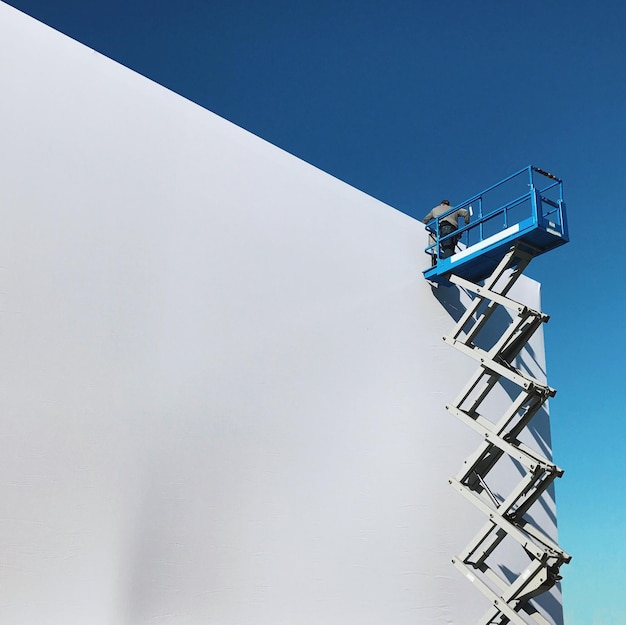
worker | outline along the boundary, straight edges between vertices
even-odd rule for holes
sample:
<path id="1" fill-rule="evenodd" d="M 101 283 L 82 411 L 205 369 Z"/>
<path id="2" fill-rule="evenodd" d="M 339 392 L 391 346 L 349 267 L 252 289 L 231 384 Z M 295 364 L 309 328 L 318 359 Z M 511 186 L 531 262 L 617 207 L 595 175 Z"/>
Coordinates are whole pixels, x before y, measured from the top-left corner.
<path id="1" fill-rule="evenodd" d="M 464 208 L 453 210 L 448 199 L 444 199 L 424 217 L 423 223 L 427 223 L 441 215 L 446 215 L 437 222 L 439 233 L 440 240 L 451 234 L 458 229 L 458 221 L 460 217 L 463 217 L 465 224 L 469 224 L 469 212 Z M 455 248 L 460 236 L 451 236 L 440 242 L 439 258 L 444 259 L 453 255 Z M 433 265 L 436 265 L 436 256 L 433 252 Z M 434 242 L 434 236 L 431 231 L 431 241 Z"/>

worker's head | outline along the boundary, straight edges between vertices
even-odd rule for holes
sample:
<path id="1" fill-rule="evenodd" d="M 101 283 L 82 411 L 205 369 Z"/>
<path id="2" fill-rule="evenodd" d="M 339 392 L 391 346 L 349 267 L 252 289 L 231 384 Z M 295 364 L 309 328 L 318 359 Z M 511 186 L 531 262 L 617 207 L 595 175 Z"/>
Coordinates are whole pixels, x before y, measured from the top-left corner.
<path id="1" fill-rule="evenodd" d="M 450 206 L 450 201 L 447 199 L 443 199 L 442 201 L 441 199 L 441 204 L 444 205 Z"/>

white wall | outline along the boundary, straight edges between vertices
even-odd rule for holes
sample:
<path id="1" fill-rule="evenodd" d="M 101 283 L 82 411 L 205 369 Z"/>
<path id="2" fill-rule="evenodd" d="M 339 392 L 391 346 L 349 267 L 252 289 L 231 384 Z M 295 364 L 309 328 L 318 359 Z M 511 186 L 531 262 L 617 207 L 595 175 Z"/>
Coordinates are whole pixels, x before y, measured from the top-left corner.
<path id="1" fill-rule="evenodd" d="M 473 371 L 473 364 L 440 340 L 453 321 L 421 276 L 424 237 L 421 224 L 0 3 L 0 220 L 0 411 L 0 619 L 3 623 L 284 625 L 465 624 L 476 620 L 489 606 L 449 562 L 481 526 L 483 520 L 446 483 L 479 440 L 443 410 Z M 516 296 L 539 307 L 539 285 L 524 279 Z M 544 366 L 542 338 L 533 342 L 535 375 Z M 547 415 L 536 433 L 550 445 Z M 550 500 L 543 524 L 554 535 Z M 552 617 L 561 620 L 557 594 Z M 441 298 L 454 307 L 455 292 Z"/>

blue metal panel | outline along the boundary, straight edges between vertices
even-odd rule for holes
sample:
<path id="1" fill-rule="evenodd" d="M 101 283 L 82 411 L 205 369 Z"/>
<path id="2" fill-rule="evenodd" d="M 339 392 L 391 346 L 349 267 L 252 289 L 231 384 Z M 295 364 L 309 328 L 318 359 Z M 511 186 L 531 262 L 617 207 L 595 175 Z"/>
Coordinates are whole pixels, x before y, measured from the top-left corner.
<path id="1" fill-rule="evenodd" d="M 460 237 L 455 254 L 448 258 L 438 260 L 437 265 L 423 271 L 425 278 L 434 282 L 447 282 L 449 274 L 453 273 L 474 282 L 482 280 L 492 272 L 513 244 L 519 244 L 534 256 L 539 255 L 567 243 L 569 239 L 562 181 L 546 171 L 532 166 L 528 166 L 451 209 L 439 217 L 439 220 L 461 208 L 469 210 L 471 215 L 469 224 L 464 225 L 452 234 L 444 237 L 439 236 L 437 220 L 433 220 L 427 224 L 427 229 L 431 234 L 433 241 L 424 251 L 430 255 L 440 248 L 441 242 L 451 237 Z M 551 181 L 546 184 L 544 177 Z"/>

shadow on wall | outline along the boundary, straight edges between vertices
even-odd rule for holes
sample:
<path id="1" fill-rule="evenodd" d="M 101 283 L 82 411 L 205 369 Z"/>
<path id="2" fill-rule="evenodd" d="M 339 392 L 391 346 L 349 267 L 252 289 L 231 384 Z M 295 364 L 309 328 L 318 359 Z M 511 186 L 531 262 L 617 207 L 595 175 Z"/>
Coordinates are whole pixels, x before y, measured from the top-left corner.
<path id="1" fill-rule="evenodd" d="M 454 321 L 458 322 L 465 311 L 465 307 L 461 301 L 460 295 L 461 291 L 459 287 L 455 285 L 451 285 L 448 287 L 440 284 L 436 286 L 434 285 L 430 286 L 434 296 Z"/>

